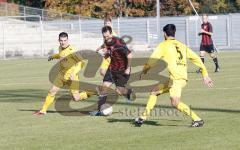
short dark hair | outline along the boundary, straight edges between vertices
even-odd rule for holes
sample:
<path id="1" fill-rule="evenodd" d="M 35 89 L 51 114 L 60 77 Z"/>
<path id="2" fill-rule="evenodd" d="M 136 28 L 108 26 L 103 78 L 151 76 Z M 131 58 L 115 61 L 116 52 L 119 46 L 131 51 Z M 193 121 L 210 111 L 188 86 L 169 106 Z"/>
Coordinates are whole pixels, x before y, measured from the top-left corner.
<path id="1" fill-rule="evenodd" d="M 63 37 L 67 37 L 68 39 L 68 34 L 66 32 L 62 32 L 59 34 L 59 38 Z"/>
<path id="2" fill-rule="evenodd" d="M 174 24 L 168 24 L 163 27 L 163 31 L 165 32 L 167 36 L 170 36 L 175 37 L 176 27 Z"/>
<path id="3" fill-rule="evenodd" d="M 102 33 L 106 33 L 108 30 L 112 35 L 112 28 L 108 26 L 104 26 L 102 29 Z"/>

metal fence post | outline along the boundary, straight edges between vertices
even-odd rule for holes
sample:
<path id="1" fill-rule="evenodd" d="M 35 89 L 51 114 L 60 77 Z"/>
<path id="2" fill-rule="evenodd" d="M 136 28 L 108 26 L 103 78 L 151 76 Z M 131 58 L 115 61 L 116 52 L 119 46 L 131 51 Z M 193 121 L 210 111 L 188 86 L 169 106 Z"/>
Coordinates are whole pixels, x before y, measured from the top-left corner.
<path id="1" fill-rule="evenodd" d="M 148 46 L 150 42 L 149 39 L 149 19 L 147 19 L 146 24 L 146 39 Z"/>
<path id="2" fill-rule="evenodd" d="M 120 35 L 120 18 L 118 16 L 117 20 L 118 32 L 119 37 Z"/>
<path id="3" fill-rule="evenodd" d="M 161 32 L 160 27 L 161 29 L 160 24 L 160 13 L 161 9 L 160 6 L 161 8 L 160 4 L 160 0 L 157 0 L 157 19 L 156 17 L 157 25 L 157 29 L 158 41 L 160 41 L 160 30 Z"/>
<path id="4" fill-rule="evenodd" d="M 185 30 L 186 33 L 184 34 L 186 34 L 185 39 L 186 45 L 190 47 L 189 42 L 189 35 L 188 31 L 189 27 L 188 20 L 186 17 L 185 22 L 185 27 L 186 25 Z"/>
<path id="5" fill-rule="evenodd" d="M 80 37 L 79 44 L 80 44 L 79 49 L 81 49 L 81 43 L 82 37 L 81 24 L 81 18 L 79 14 L 78 24 L 79 22 L 79 39 Z"/>
<path id="6" fill-rule="evenodd" d="M 43 38 L 43 31 L 44 33 L 43 29 L 43 25 L 41 16 L 39 16 L 40 24 L 41 40 L 41 56 L 44 57 L 44 51 Z"/>
<path id="7" fill-rule="evenodd" d="M 60 13 L 60 16 L 61 28 L 63 28 L 63 23 L 62 25 L 63 21 L 63 13 Z"/>
<path id="8" fill-rule="evenodd" d="M 195 37 L 195 46 L 198 47 L 198 19 L 195 19 L 195 34 L 196 32 Z"/>
<path id="9" fill-rule="evenodd" d="M 25 18 L 26 14 L 26 7 L 24 5 L 23 9 L 24 21 L 25 25 L 26 23 L 26 16 Z"/>
<path id="10" fill-rule="evenodd" d="M 5 3 L 5 16 L 8 16 L 8 3 Z"/>
<path id="11" fill-rule="evenodd" d="M 3 40 L 2 38 L 3 46 L 3 59 L 6 59 L 5 44 L 5 28 L 4 23 L 2 24 L 2 28 Z"/>
<path id="12" fill-rule="evenodd" d="M 231 45 L 232 35 L 231 37 L 232 33 L 231 23 L 232 19 L 231 18 L 231 14 L 229 14 L 227 18 L 227 39 L 228 47 L 230 48 L 232 44 Z"/>
<path id="13" fill-rule="evenodd" d="M 27 7 L 23 6 L 23 16 L 26 16 L 26 8 Z"/>
<path id="14" fill-rule="evenodd" d="M 43 22 L 44 18 L 44 9 L 42 9 L 41 14 L 41 19 Z"/>

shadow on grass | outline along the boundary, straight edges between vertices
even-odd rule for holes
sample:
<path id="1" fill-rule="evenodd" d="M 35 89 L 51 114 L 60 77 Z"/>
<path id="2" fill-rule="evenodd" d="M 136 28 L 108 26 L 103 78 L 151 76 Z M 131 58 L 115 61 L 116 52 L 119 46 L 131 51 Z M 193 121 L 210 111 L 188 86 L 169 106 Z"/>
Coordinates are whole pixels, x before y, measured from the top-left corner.
<path id="1" fill-rule="evenodd" d="M 88 113 L 88 116 L 90 111 L 80 111 L 76 110 L 68 111 L 69 110 L 63 111 L 65 110 L 61 111 L 57 111 L 49 110 L 47 112 L 48 114 L 53 113 L 67 113 L 72 115 L 73 117 L 74 115 L 78 116 L 78 115 L 83 113 L 87 115 Z M 24 111 L 22 112 L 26 111 L 24 112 L 31 112 L 33 113 L 39 110 L 33 109 L 18 109 L 18 111 Z"/>
<path id="2" fill-rule="evenodd" d="M 0 102 L 24 103 L 30 102 L 33 103 L 39 102 L 43 102 L 47 93 L 47 90 L 37 89 L 20 89 L 18 90 L 0 90 Z M 57 96 L 57 100 L 55 102 L 55 108 L 60 114 L 69 116 L 73 115 L 74 116 L 80 115 L 77 113 L 80 113 L 86 115 L 86 112 L 89 112 L 97 109 L 97 96 L 92 97 L 87 100 L 86 102 L 91 106 L 83 107 L 85 108 L 74 109 L 70 107 L 71 98 L 68 92 L 69 91 L 60 91 L 59 93 L 63 96 Z M 215 108 L 209 108 L 191 107 L 192 110 L 202 111 L 213 112 L 234 113 L 240 113 L 240 110 L 236 109 Z M 126 102 L 126 101 L 119 100 L 113 105 L 122 106 L 126 106 L 126 107 L 130 106 L 134 106 L 143 108 L 147 105 L 145 104 L 135 102 L 131 103 Z M 172 107 L 168 105 L 158 105 L 154 108 L 159 108 L 172 109 Z M 80 103 L 86 104 L 85 101 Z M 70 113 L 68 112 L 72 112 L 72 114 Z M 142 97 L 137 97 L 140 98 Z"/>
<path id="3" fill-rule="evenodd" d="M 20 89 L 18 90 L 0 90 L 0 102 L 33 102 L 33 101 L 35 102 L 39 100 L 39 101 L 42 100 L 47 93 L 47 91 L 46 90 L 38 89 Z"/>
<path id="4" fill-rule="evenodd" d="M 110 118 L 106 120 L 110 123 L 120 123 L 118 122 L 123 123 L 129 123 L 131 125 L 135 126 L 135 124 L 134 119 L 120 119 Z M 159 126 L 160 124 L 156 121 L 145 121 L 144 124 L 148 125 Z"/>
<path id="5" fill-rule="evenodd" d="M 154 126 L 169 126 L 184 127 L 189 127 L 189 125 L 185 125 L 171 124 L 163 124 L 159 123 L 159 121 L 147 120 L 146 122 L 145 120 L 143 126 L 147 125 Z M 110 118 L 106 120 L 109 122 L 107 123 L 128 123 L 133 126 L 138 127 L 140 127 L 135 125 L 135 120 L 133 119 L 122 119 Z M 160 123 L 161 121 L 161 120 L 163 121 L 164 120 L 176 122 L 176 121 L 178 122 L 183 120 L 175 120 L 165 119 L 160 119 Z"/>

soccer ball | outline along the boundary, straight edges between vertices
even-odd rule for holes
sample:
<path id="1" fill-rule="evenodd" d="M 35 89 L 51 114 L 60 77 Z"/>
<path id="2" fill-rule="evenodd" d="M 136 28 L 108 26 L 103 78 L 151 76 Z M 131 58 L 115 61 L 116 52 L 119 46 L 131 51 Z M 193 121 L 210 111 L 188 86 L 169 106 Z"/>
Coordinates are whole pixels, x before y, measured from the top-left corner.
<path id="1" fill-rule="evenodd" d="M 107 116 L 111 115 L 113 111 L 113 109 L 111 105 L 107 104 L 103 104 L 100 109 L 102 115 Z"/>

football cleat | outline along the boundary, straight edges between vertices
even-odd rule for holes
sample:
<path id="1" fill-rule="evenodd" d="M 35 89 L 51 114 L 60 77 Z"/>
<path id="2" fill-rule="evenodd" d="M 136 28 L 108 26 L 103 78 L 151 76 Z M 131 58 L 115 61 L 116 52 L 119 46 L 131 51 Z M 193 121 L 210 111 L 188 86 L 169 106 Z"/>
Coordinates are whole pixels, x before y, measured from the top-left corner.
<path id="1" fill-rule="evenodd" d="M 41 112 L 40 110 L 35 112 L 34 111 L 33 115 L 45 115 L 47 113 L 45 112 Z"/>
<path id="2" fill-rule="evenodd" d="M 220 71 L 220 69 L 221 68 L 217 67 L 216 66 L 215 73 Z"/>
<path id="3" fill-rule="evenodd" d="M 204 121 L 202 120 L 198 120 L 200 121 L 194 121 L 192 122 L 191 127 L 202 127 L 204 125 Z"/>
<path id="4" fill-rule="evenodd" d="M 141 126 L 144 122 L 145 121 L 141 118 L 136 118 L 135 121 L 135 126 L 140 127 L 141 127 Z"/>
<path id="5" fill-rule="evenodd" d="M 203 70 L 200 69 L 196 70 L 196 73 L 202 73 L 202 71 Z"/>
<path id="6" fill-rule="evenodd" d="M 133 90 L 131 89 L 129 89 L 127 94 L 126 95 L 127 100 L 130 102 L 135 101 L 136 97 L 136 96 Z"/>
<path id="7" fill-rule="evenodd" d="M 92 111 L 94 112 L 90 112 L 90 116 L 102 116 L 104 115 L 100 112 L 102 111 Z"/>

